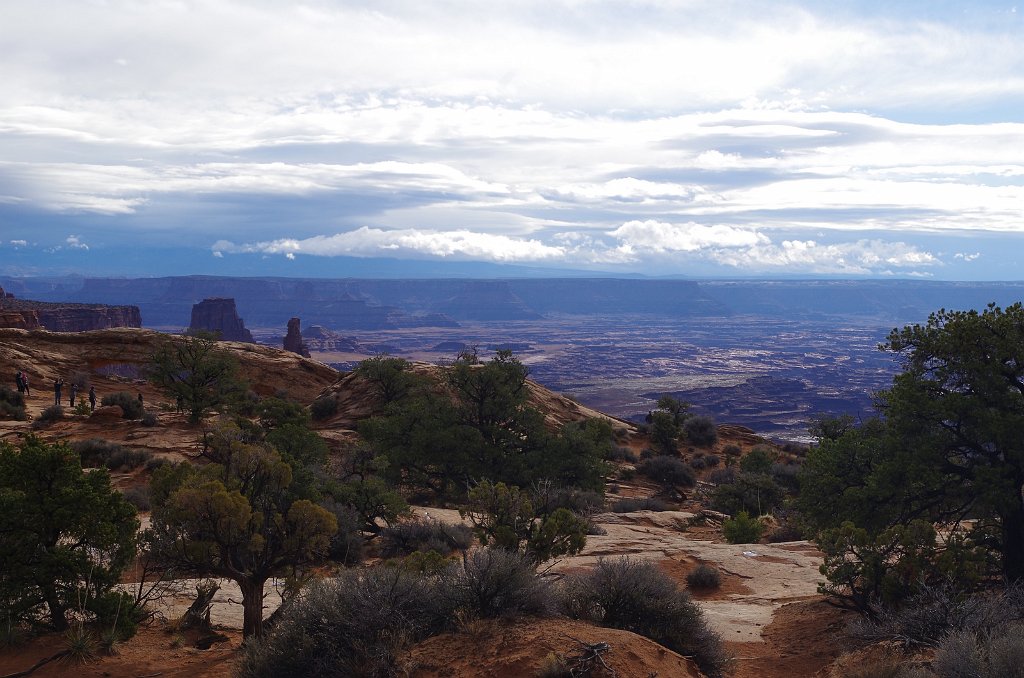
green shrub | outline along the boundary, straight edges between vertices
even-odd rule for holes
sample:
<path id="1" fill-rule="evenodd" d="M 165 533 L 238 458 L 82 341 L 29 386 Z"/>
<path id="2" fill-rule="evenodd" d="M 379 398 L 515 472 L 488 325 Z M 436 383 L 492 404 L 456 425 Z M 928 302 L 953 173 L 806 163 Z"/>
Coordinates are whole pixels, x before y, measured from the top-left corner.
<path id="1" fill-rule="evenodd" d="M 664 486 L 671 487 L 675 486 L 692 487 L 696 482 L 693 470 L 679 458 L 662 455 L 645 460 L 636 468 L 639 473 Z"/>
<path id="2" fill-rule="evenodd" d="M 722 527 L 725 539 L 732 544 L 753 544 L 759 541 L 765 529 L 764 524 L 757 518 L 753 518 L 745 511 L 741 511 L 733 518 L 725 520 Z"/>
<path id="3" fill-rule="evenodd" d="M 132 420 L 142 418 L 144 411 L 143 403 L 136 396 L 132 396 L 129 392 L 122 391 L 104 396 L 101 401 L 102 406 L 120 406 L 123 412 L 123 418 Z"/>
<path id="4" fill-rule="evenodd" d="M 339 404 L 337 398 L 333 395 L 322 396 L 314 400 L 310 406 L 310 413 L 313 420 L 320 421 L 328 418 L 336 414 L 339 408 Z"/>
<path id="5" fill-rule="evenodd" d="M 616 446 L 614 445 L 609 447 L 605 457 L 606 461 L 614 461 L 631 463 L 635 463 L 639 460 L 637 456 L 629 447 L 621 446 Z"/>
<path id="6" fill-rule="evenodd" d="M 784 490 L 767 475 L 741 472 L 733 475 L 733 482 L 719 485 L 711 492 L 710 505 L 715 510 L 734 515 L 741 511 L 763 516 L 781 505 L 785 495 Z"/>
<path id="7" fill-rule="evenodd" d="M 693 658 L 704 673 L 713 678 L 723 676 L 729 662 L 721 638 L 709 627 L 701 610 L 673 580 L 652 563 L 623 557 L 615 560 L 602 560 L 589 572 L 567 577 L 561 591 L 562 604 L 566 613 L 575 618 L 589 620 L 604 626 L 627 630 L 649 638 L 674 651 Z"/>
<path id="8" fill-rule="evenodd" d="M 435 551 L 444 556 L 449 554 L 454 550 L 466 550 L 473 544 L 474 538 L 471 528 L 462 524 L 448 524 L 432 520 L 414 520 L 397 523 L 382 530 L 380 534 L 381 542 L 381 556 L 388 558 L 408 555 L 415 552 Z"/>
<path id="9" fill-rule="evenodd" d="M 763 445 L 757 445 L 745 456 L 740 460 L 739 464 L 740 468 L 743 472 L 757 474 L 768 474 L 771 470 L 774 459 L 770 449 Z"/>
<path id="10" fill-rule="evenodd" d="M 153 427 L 157 425 L 158 419 L 156 413 L 151 411 L 146 411 L 141 418 L 141 425 L 148 427 Z"/>
<path id="11" fill-rule="evenodd" d="M 717 441 L 718 435 L 716 423 L 713 418 L 705 415 L 695 415 L 697 416 L 688 417 L 683 424 L 683 432 L 687 440 L 694 445 L 703 447 L 712 445 Z"/>

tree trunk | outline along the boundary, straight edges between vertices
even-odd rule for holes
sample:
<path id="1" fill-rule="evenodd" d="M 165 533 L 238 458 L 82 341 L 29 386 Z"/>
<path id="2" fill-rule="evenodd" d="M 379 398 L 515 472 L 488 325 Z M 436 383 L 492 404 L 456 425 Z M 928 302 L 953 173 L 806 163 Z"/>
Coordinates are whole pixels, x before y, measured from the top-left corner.
<path id="1" fill-rule="evenodd" d="M 1003 556 L 1003 571 L 1006 578 L 1010 583 L 1024 581 L 1024 505 L 1022 507 L 1018 496 L 1018 505 L 1011 511 L 1006 513 L 1002 516 Z"/>
<path id="2" fill-rule="evenodd" d="M 60 631 L 68 630 L 69 626 L 66 615 L 66 607 L 61 604 L 55 589 L 52 586 L 43 588 L 43 595 L 48 608 L 52 626 L 55 630 Z"/>
<path id="3" fill-rule="evenodd" d="M 242 595 L 243 615 L 243 637 L 248 638 L 252 636 L 259 637 L 263 634 L 263 594 L 265 578 L 256 579 L 247 578 L 238 581 Z"/>

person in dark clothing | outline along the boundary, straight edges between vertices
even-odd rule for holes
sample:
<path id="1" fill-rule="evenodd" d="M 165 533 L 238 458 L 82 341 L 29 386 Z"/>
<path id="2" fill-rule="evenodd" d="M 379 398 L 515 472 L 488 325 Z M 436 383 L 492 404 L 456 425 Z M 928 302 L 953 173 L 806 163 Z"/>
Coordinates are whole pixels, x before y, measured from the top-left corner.
<path id="1" fill-rule="evenodd" d="M 90 405 L 90 410 L 94 412 L 96 405 L 96 394 L 94 386 L 90 386 L 88 397 Z"/>
<path id="2" fill-rule="evenodd" d="M 15 376 L 16 386 L 19 394 L 24 394 L 25 389 L 24 384 L 22 371 L 18 371 Z"/>
<path id="3" fill-rule="evenodd" d="M 55 405 L 59 406 L 60 404 L 62 389 L 64 382 L 63 378 L 59 378 L 54 381 Z"/>
<path id="4" fill-rule="evenodd" d="M 73 382 L 70 387 L 69 402 L 71 408 L 75 407 L 75 401 L 78 389 L 77 384 Z"/>
<path id="5" fill-rule="evenodd" d="M 28 377 L 27 372 L 22 372 L 22 382 L 25 392 L 25 396 L 28 397 L 30 396 L 30 389 Z"/>

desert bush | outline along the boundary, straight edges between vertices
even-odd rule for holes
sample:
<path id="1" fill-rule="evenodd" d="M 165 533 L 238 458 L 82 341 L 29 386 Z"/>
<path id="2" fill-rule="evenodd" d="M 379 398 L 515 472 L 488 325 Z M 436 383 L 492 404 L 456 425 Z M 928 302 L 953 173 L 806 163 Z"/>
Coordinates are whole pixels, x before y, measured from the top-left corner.
<path id="1" fill-rule="evenodd" d="M 339 528 L 331 538 L 328 549 L 328 555 L 331 560 L 347 565 L 353 565 L 362 561 L 364 553 L 364 539 L 361 532 L 363 521 L 358 511 L 353 507 L 339 503 L 331 499 L 326 499 L 320 505 L 334 515 Z"/>
<path id="2" fill-rule="evenodd" d="M 124 498 L 138 510 L 141 512 L 149 511 L 151 508 L 151 504 L 148 487 L 144 486 L 137 486 L 126 489 L 122 493 Z"/>
<path id="3" fill-rule="evenodd" d="M 638 466 L 637 471 L 661 485 L 670 487 L 675 486 L 692 487 L 695 483 L 695 477 L 692 469 L 679 458 L 664 455 L 660 455 L 646 460 Z"/>
<path id="4" fill-rule="evenodd" d="M 797 464 L 789 464 L 775 463 L 771 465 L 770 473 L 770 477 L 781 487 L 787 492 L 792 493 L 796 493 L 799 489 L 798 475 L 801 467 Z"/>
<path id="5" fill-rule="evenodd" d="M 771 470 L 774 459 L 770 448 L 764 445 L 757 445 L 745 456 L 740 460 L 739 464 L 740 468 L 743 472 L 757 474 L 768 474 Z"/>
<path id="6" fill-rule="evenodd" d="M 788 521 L 783 523 L 771 531 L 766 538 L 766 543 L 776 543 L 798 541 L 804 539 L 803 534 L 798 525 L 793 522 Z"/>
<path id="7" fill-rule="evenodd" d="M 613 445 L 608 448 L 605 457 L 606 461 L 613 461 L 635 463 L 639 460 L 637 456 L 629 447 Z"/>
<path id="8" fill-rule="evenodd" d="M 51 405 L 43 410 L 37 418 L 33 422 L 32 426 L 35 430 L 41 428 L 49 424 L 64 419 L 64 408 L 59 405 Z"/>
<path id="9" fill-rule="evenodd" d="M 706 480 L 711 483 L 718 485 L 730 484 L 735 482 L 737 474 L 736 470 L 734 466 L 727 466 L 727 467 L 713 470 L 707 475 Z"/>
<path id="10" fill-rule="evenodd" d="M 462 524 L 448 524 L 432 520 L 414 520 L 397 523 L 382 530 L 380 534 L 381 542 L 381 555 L 387 558 L 404 556 L 416 552 L 435 551 L 443 556 L 449 554 L 454 550 L 466 550 L 473 544 L 474 538 L 471 528 Z"/>
<path id="11" fill-rule="evenodd" d="M 237 673 L 243 678 L 275 678 L 281 676 L 319 676 L 325 678 L 393 676 L 397 673 L 398 656 L 407 646 L 442 629 L 451 610 L 441 608 L 431 580 L 407 569 L 382 567 L 368 570 L 346 570 L 330 580 L 314 582 L 305 592 L 288 603 L 270 632 L 259 639 L 250 639 L 245 643 Z"/>
<path id="12" fill-rule="evenodd" d="M 336 397 L 332 395 L 318 397 L 310 404 L 310 413 L 313 420 L 320 421 L 328 418 L 337 413 L 339 405 Z"/>
<path id="13" fill-rule="evenodd" d="M 703 415 L 695 415 L 687 418 L 682 426 L 684 435 L 689 442 L 695 445 L 703 447 L 711 445 L 717 442 L 718 435 L 715 420 L 709 416 Z"/>
<path id="14" fill-rule="evenodd" d="M 686 579 L 688 588 L 693 589 L 718 589 L 721 585 L 721 574 L 717 568 L 705 564 L 701 564 L 687 575 Z"/>
<path id="15" fill-rule="evenodd" d="M 71 448 L 79 455 L 84 466 L 99 468 L 104 467 L 110 470 L 115 470 L 123 468 L 133 469 L 151 460 L 151 454 L 144 451 L 133 450 L 105 440 L 93 438 L 72 443 Z"/>
<path id="16" fill-rule="evenodd" d="M 552 597 L 549 584 L 537 576 L 531 560 L 523 554 L 499 548 L 483 548 L 464 555 L 460 567 L 450 568 L 441 574 L 437 595 L 445 601 L 444 607 L 457 610 L 466 618 L 490 618 L 515 616 L 523 614 L 541 615 L 549 613 L 552 607 Z"/>
<path id="17" fill-rule="evenodd" d="M 622 498 L 613 503 L 610 510 L 615 513 L 629 513 L 644 510 L 661 512 L 669 509 L 666 503 L 656 498 Z"/>
<path id="18" fill-rule="evenodd" d="M 740 511 L 735 517 L 725 520 L 722 527 L 724 537 L 730 544 L 750 544 L 759 542 L 765 528 L 763 523 L 757 518 L 753 518 L 745 511 Z"/>
<path id="19" fill-rule="evenodd" d="M 589 572 L 568 577 L 564 582 L 561 595 L 563 608 L 571 617 L 589 620 L 605 626 L 627 630 L 645 636 L 670 649 L 693 658 L 706 675 L 716 678 L 723 675 L 729 661 L 720 637 L 711 630 L 701 610 L 671 578 L 651 563 L 625 557 L 614 560 L 602 560 Z"/>
<path id="20" fill-rule="evenodd" d="M 146 427 L 153 427 L 157 425 L 158 419 L 156 413 L 151 411 L 146 411 L 141 417 L 141 424 Z"/>
<path id="21" fill-rule="evenodd" d="M 162 466 L 171 462 L 168 459 L 154 456 L 149 458 L 146 462 L 145 466 L 145 470 L 150 473 L 151 473 Z"/>
<path id="22" fill-rule="evenodd" d="M 762 515 L 766 514 L 781 505 L 785 494 L 783 489 L 767 475 L 741 472 L 735 475 L 732 483 L 718 485 L 712 492 L 710 498 L 710 505 L 715 510 L 734 515 L 741 511 Z"/>
<path id="23" fill-rule="evenodd" d="M 19 421 L 24 421 L 27 417 L 25 405 L 24 395 L 8 388 L 5 386 L 0 386 L 0 419 L 11 419 Z"/>
<path id="24" fill-rule="evenodd" d="M 715 468 L 721 463 L 721 459 L 719 455 L 715 454 L 709 454 L 704 457 L 707 466 L 710 468 Z"/>
<path id="25" fill-rule="evenodd" d="M 598 492 L 571 487 L 547 488 L 544 483 L 536 484 L 533 494 L 533 503 L 537 511 L 543 515 L 549 515 L 558 509 L 563 508 L 581 516 L 588 516 L 600 512 L 604 509 L 604 497 Z"/>
<path id="26" fill-rule="evenodd" d="M 932 664 L 932 670 L 938 678 L 1024 678 L 1024 625 L 1014 624 L 980 636 L 964 631 L 952 632 L 940 642 Z"/>
<path id="27" fill-rule="evenodd" d="M 855 637 L 870 641 L 894 640 L 906 645 L 934 646 L 943 638 L 952 633 L 965 633 L 979 637 L 991 636 L 1012 625 L 1024 623 L 1024 585 L 1017 584 L 997 592 L 985 592 L 968 595 L 964 593 L 951 581 L 938 584 L 921 584 L 915 594 L 896 607 L 883 607 L 872 617 L 860 617 L 850 625 L 849 632 Z"/>
<path id="28" fill-rule="evenodd" d="M 133 469 L 146 463 L 150 457 L 150 453 L 143 451 L 122 448 L 110 454 L 105 463 L 106 467 L 110 470 L 116 470 L 124 468 Z"/>
<path id="29" fill-rule="evenodd" d="M 132 420 L 141 418 L 144 413 L 144 407 L 137 397 L 126 391 L 121 391 L 104 396 L 101 401 L 102 406 L 120 406 L 123 412 L 123 418 Z"/>
<path id="30" fill-rule="evenodd" d="M 707 465 L 707 463 L 703 457 L 697 457 L 690 460 L 689 465 L 694 470 L 703 470 Z"/>

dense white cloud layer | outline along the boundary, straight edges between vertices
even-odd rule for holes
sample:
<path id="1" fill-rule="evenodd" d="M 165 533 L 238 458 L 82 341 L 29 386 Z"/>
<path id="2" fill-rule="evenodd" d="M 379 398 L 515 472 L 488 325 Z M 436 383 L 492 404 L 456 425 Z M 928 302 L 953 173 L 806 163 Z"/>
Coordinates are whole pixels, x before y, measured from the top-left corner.
<path id="1" fill-rule="evenodd" d="M 1024 51 L 1022 18 L 1002 4 L 868 3 L 687 0 L 527 0 L 515 3 L 310 0 L 302 4 L 233 0 L 42 0 L 6 5 L 0 28 L 0 230 L 4 238 L 75 250 L 68 231 L 98 247 L 118 234 L 163 233 L 222 253 L 419 256 L 615 267 L 632 270 L 685 271 L 695 262 L 730 270 L 874 274 L 938 271 L 946 264 L 973 265 L 980 255 L 969 243 L 929 249 L 911 242 L 916 235 L 977 233 L 1015 239 L 1024 234 Z"/>

